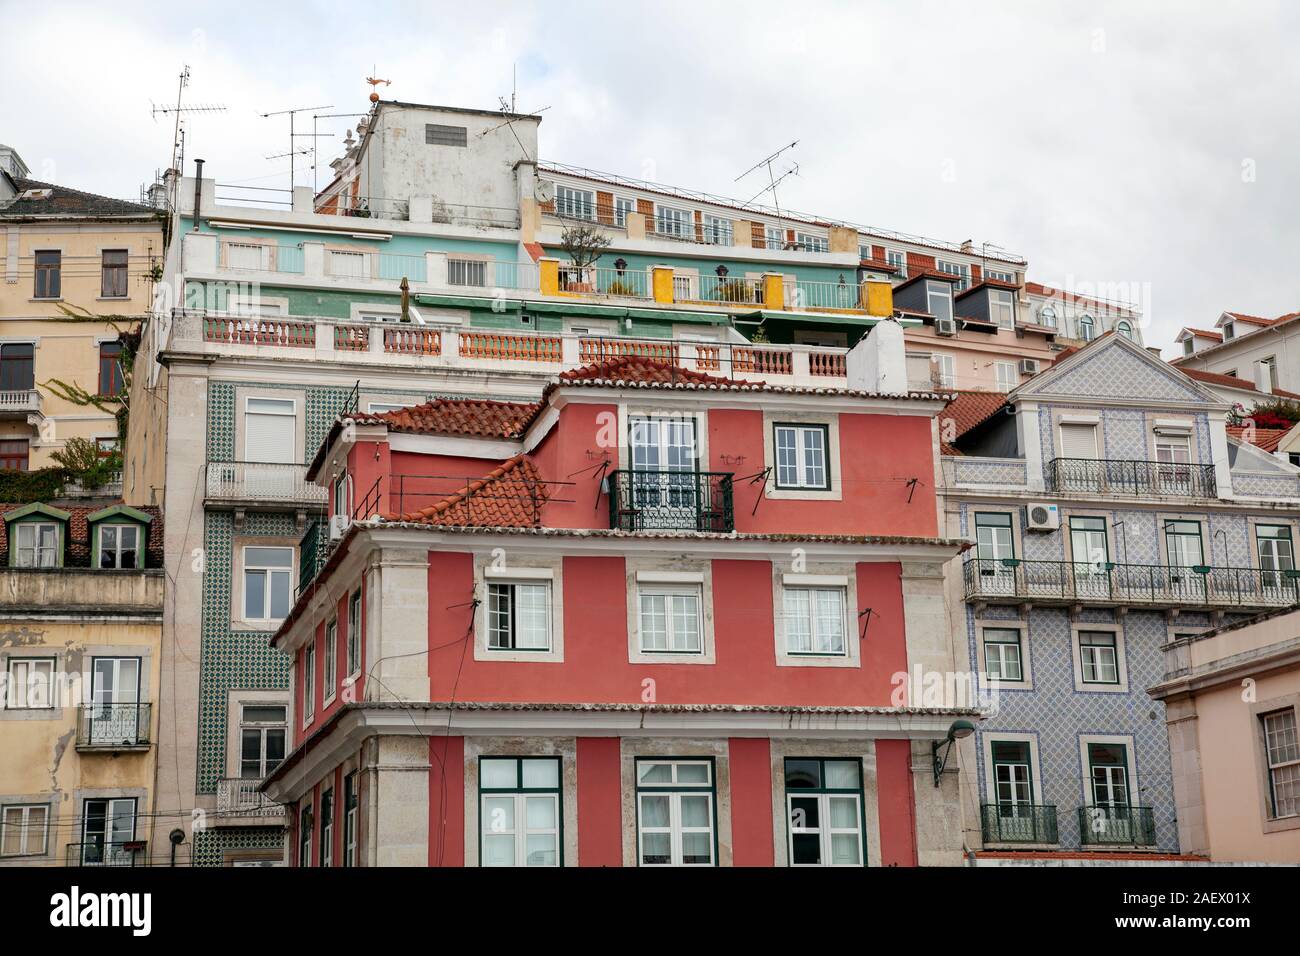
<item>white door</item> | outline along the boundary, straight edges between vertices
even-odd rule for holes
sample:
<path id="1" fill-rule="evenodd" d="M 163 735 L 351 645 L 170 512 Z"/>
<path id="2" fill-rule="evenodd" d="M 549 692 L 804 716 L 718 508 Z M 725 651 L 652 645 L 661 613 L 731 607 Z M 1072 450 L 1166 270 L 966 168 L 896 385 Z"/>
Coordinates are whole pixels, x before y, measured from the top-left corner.
<path id="1" fill-rule="evenodd" d="M 133 744 L 138 740 L 140 662 L 139 658 L 94 658 L 92 665 L 92 704 L 87 743 L 120 743 Z"/>

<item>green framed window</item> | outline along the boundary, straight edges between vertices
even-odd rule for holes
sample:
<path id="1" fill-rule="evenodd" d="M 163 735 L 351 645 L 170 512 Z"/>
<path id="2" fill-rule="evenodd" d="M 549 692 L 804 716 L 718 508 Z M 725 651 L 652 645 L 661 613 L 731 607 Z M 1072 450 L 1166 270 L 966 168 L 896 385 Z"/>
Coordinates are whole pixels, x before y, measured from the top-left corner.
<path id="1" fill-rule="evenodd" d="M 334 811 L 334 792 L 332 787 L 322 792 L 321 801 L 320 867 L 330 867 L 334 866 L 333 855 L 333 841 L 334 827 L 333 823 Z"/>
<path id="2" fill-rule="evenodd" d="M 1083 570 L 1094 570 L 1100 573 L 1105 571 L 1104 565 L 1109 562 L 1108 533 L 1105 519 L 1100 517 L 1074 516 L 1069 519 L 1072 561 L 1083 568 L 1076 568 L 1076 574 Z"/>
<path id="3" fill-rule="evenodd" d="M 977 551 L 977 557 L 981 560 L 1015 559 L 1015 552 L 1012 517 L 1010 513 L 994 512 L 977 512 L 975 516 Z"/>
<path id="4" fill-rule="evenodd" d="M 325 632 L 325 645 L 323 649 L 323 700 L 328 703 L 334 699 L 337 689 L 337 661 L 338 623 L 336 618 L 327 624 Z"/>
<path id="5" fill-rule="evenodd" d="M 1011 682 L 1020 682 L 1024 681 L 1021 635 L 1019 628 L 984 628 L 983 635 L 986 673 L 990 679 Z"/>
<path id="6" fill-rule="evenodd" d="M 98 561 L 97 566 L 101 569 L 136 569 L 143 564 L 140 557 L 143 528 L 135 524 L 113 524 L 105 522 L 96 525 Z"/>
<path id="7" fill-rule="evenodd" d="M 561 762 L 559 757 L 518 757 L 480 756 L 479 761 L 480 824 L 480 865 L 486 867 L 552 867 L 562 865 L 562 829 Z"/>
<path id="8" fill-rule="evenodd" d="M 713 758 L 638 758 L 635 763 L 638 866 L 704 867 L 717 865 L 715 768 Z"/>
<path id="9" fill-rule="evenodd" d="M 311 867 L 312 854 L 313 818 L 311 805 L 301 807 L 299 818 L 299 846 L 298 863 L 301 868 Z"/>
<path id="10" fill-rule="evenodd" d="M 355 867 L 357 863 L 357 819 L 358 811 L 357 776 L 355 771 L 344 777 L 344 787 L 343 808 L 344 812 L 343 851 L 343 867 Z"/>
<path id="11" fill-rule="evenodd" d="M 775 457 L 775 487 L 781 489 L 830 490 L 830 471 L 828 466 L 829 426 L 822 424 L 801 424 L 777 423 L 773 426 L 773 445 Z"/>
<path id="12" fill-rule="evenodd" d="M 1286 525 L 1269 525 L 1261 524 L 1256 526 L 1257 549 L 1260 571 L 1265 572 L 1264 578 L 1267 585 L 1274 586 L 1283 581 L 1284 575 L 1278 572 L 1295 571 L 1294 549 L 1291 526 Z"/>
<path id="13" fill-rule="evenodd" d="M 1177 520 L 1169 519 L 1164 522 L 1168 564 L 1170 568 L 1191 568 L 1205 565 L 1200 522 L 1195 521 Z"/>
<path id="14" fill-rule="evenodd" d="M 862 776 L 861 760 L 854 758 L 786 758 L 784 764 L 790 866 L 863 866 L 865 857 Z"/>
<path id="15" fill-rule="evenodd" d="M 21 568 L 54 568 L 62 565 L 62 525 L 54 521 L 29 520 L 14 523 L 10 528 L 11 536 L 11 559 L 13 566 Z"/>
<path id="16" fill-rule="evenodd" d="M 1130 805 L 1130 786 L 1127 759 L 1127 747 L 1120 743 L 1089 743 L 1087 752 L 1089 761 L 1090 793 L 1095 807 L 1126 808 Z"/>
<path id="17" fill-rule="evenodd" d="M 1080 631 L 1078 637 L 1082 682 L 1086 684 L 1119 684 L 1119 653 L 1116 633 L 1108 631 Z"/>
<path id="18" fill-rule="evenodd" d="M 990 742 L 995 798 L 998 807 L 1015 808 L 1034 804 L 1034 793 L 1030 744 L 1026 741 L 995 740 Z"/>

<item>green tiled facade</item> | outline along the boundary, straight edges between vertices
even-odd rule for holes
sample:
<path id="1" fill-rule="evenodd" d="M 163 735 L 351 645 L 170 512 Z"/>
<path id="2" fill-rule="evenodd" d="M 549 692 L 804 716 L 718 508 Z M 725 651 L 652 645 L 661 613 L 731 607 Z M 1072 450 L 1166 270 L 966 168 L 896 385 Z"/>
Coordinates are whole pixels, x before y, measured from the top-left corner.
<path id="1" fill-rule="evenodd" d="M 229 829 L 212 829 L 195 832 L 191 860 L 192 866 L 219 866 L 223 864 L 225 852 L 231 850 L 280 850 L 283 846 L 285 830 L 278 827 L 250 827 Z"/>

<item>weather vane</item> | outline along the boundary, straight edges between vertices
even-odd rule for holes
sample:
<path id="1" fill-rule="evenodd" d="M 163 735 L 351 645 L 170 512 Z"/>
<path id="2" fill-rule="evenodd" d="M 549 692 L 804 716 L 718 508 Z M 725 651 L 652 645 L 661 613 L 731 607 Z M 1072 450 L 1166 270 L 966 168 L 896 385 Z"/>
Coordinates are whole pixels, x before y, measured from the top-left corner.
<path id="1" fill-rule="evenodd" d="M 367 77 L 365 82 L 372 86 L 372 91 L 369 98 L 372 103 L 378 103 L 380 98 L 377 88 L 380 84 L 391 85 L 391 80 L 381 79 L 373 77 Z"/>

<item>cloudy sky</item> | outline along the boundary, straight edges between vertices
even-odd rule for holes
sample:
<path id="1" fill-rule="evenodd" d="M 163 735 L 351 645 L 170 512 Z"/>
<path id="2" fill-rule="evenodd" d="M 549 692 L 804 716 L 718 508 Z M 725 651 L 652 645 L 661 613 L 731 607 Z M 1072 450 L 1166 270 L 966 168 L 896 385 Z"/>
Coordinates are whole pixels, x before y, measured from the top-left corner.
<path id="1" fill-rule="evenodd" d="M 799 173 L 781 185 L 782 205 L 865 224 L 956 241 L 992 242 L 1029 258 L 1031 277 L 1051 285 L 1129 292 L 1148 312 L 1147 342 L 1168 347 L 1180 325 L 1210 325 L 1224 308 L 1271 316 L 1300 308 L 1300 133 L 1294 94 L 1300 87 L 1300 3 L 1188 2 L 773 3 L 490 3 L 211 3 L 43 5 L 0 0 L 0 22 L 6 23 L 4 82 L 0 84 L 0 141 L 19 149 L 36 177 L 130 199 L 170 160 L 171 117 L 151 117 L 151 105 L 174 103 L 179 71 L 190 66 L 187 102 L 227 107 L 188 120 L 187 159 L 202 157 L 218 183 L 287 186 L 289 141 L 287 120 L 260 113 L 327 105 L 340 114 L 364 111 L 370 74 L 391 80 L 385 98 L 495 109 L 517 70 L 520 111 L 542 110 L 541 158 L 749 199 L 763 182 L 737 175 L 792 140 Z M 321 121 L 320 184 L 352 117 Z M 298 157 L 299 185 L 312 177 L 310 157 Z"/>

